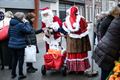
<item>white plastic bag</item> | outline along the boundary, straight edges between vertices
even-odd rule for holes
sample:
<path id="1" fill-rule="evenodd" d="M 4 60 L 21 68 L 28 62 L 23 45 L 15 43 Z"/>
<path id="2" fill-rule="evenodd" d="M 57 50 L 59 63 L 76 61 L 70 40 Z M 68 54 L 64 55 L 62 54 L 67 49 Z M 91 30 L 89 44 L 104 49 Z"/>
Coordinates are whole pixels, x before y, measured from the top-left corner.
<path id="1" fill-rule="evenodd" d="M 25 50 L 25 62 L 36 62 L 36 46 L 34 45 L 30 45 L 26 47 Z"/>

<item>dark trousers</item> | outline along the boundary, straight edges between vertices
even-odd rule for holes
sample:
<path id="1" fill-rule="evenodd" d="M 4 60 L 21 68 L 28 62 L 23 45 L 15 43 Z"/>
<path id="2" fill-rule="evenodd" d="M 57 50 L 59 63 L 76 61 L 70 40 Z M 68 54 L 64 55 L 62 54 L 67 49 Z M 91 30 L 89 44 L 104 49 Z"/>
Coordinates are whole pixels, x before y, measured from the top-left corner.
<path id="1" fill-rule="evenodd" d="M 8 40 L 3 40 L 5 41 L 1 41 L 0 44 L 0 58 L 2 67 L 7 66 L 11 67 L 12 61 L 12 56 L 10 52 L 9 51 L 8 44 Z"/>
<path id="2" fill-rule="evenodd" d="M 20 49 L 15 49 L 11 48 L 12 58 L 13 56 L 12 65 L 12 73 L 10 74 L 15 75 L 16 75 L 16 68 L 19 61 L 19 67 L 18 65 L 19 69 L 19 75 L 23 75 L 23 70 L 24 56 L 24 48 Z"/>
<path id="3" fill-rule="evenodd" d="M 2 47 L 0 47 L 0 54 L 1 66 L 4 67 L 4 64 L 3 53 Z"/>
<path id="4" fill-rule="evenodd" d="M 109 70 L 105 70 L 101 69 L 101 80 L 106 80 L 106 79 L 109 75 L 112 70 L 113 69 Z"/>
<path id="5" fill-rule="evenodd" d="M 46 52 L 48 52 L 49 46 L 50 45 L 46 42 L 45 41 Z"/>
<path id="6" fill-rule="evenodd" d="M 96 36 L 97 38 L 95 31 L 94 33 L 94 44 L 95 46 Z"/>

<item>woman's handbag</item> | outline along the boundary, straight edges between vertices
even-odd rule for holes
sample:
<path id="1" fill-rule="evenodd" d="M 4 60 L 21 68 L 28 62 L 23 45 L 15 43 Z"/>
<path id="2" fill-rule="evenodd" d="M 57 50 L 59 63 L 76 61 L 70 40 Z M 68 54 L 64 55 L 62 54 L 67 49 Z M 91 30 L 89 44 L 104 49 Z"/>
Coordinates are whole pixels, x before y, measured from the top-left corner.
<path id="1" fill-rule="evenodd" d="M 36 46 L 34 45 L 30 45 L 26 47 L 25 50 L 25 62 L 36 62 Z"/>
<path id="2" fill-rule="evenodd" d="M 8 25 L 6 26 L 5 26 L 1 29 L 0 30 L 0 41 L 2 41 L 6 39 L 7 39 L 8 35 L 8 31 L 9 27 Z"/>

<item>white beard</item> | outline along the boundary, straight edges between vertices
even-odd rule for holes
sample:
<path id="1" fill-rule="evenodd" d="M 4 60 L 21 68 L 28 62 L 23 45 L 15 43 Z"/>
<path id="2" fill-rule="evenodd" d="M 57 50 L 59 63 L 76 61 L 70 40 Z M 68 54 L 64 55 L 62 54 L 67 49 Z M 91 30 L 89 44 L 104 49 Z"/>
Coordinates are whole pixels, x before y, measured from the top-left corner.
<path id="1" fill-rule="evenodd" d="M 48 16 L 46 17 L 42 17 L 42 21 L 46 24 L 46 27 L 50 27 L 52 25 L 53 21 L 53 17 L 52 16 Z"/>

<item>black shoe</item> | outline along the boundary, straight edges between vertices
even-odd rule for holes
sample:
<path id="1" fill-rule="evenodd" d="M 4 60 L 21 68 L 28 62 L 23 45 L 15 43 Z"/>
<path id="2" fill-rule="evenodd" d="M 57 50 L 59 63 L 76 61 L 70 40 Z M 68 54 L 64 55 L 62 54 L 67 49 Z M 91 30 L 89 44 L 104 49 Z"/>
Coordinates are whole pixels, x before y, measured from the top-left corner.
<path id="1" fill-rule="evenodd" d="M 9 66 L 9 70 L 13 69 L 11 68 L 13 67 Z"/>
<path id="2" fill-rule="evenodd" d="M 33 70 L 37 71 L 39 69 L 32 67 Z"/>
<path id="3" fill-rule="evenodd" d="M 3 67 L 2 65 L 1 70 L 4 70 L 4 66 Z"/>
<path id="4" fill-rule="evenodd" d="M 77 72 L 81 75 L 85 74 L 84 73 L 84 71 Z"/>
<path id="5" fill-rule="evenodd" d="M 18 80 L 20 80 L 26 78 L 26 76 L 24 75 L 19 75 Z"/>
<path id="6" fill-rule="evenodd" d="M 13 79 L 18 75 L 12 75 L 11 78 Z"/>
<path id="7" fill-rule="evenodd" d="M 33 68 L 28 68 L 27 71 L 27 73 L 35 73 L 36 70 L 32 69 Z"/>

